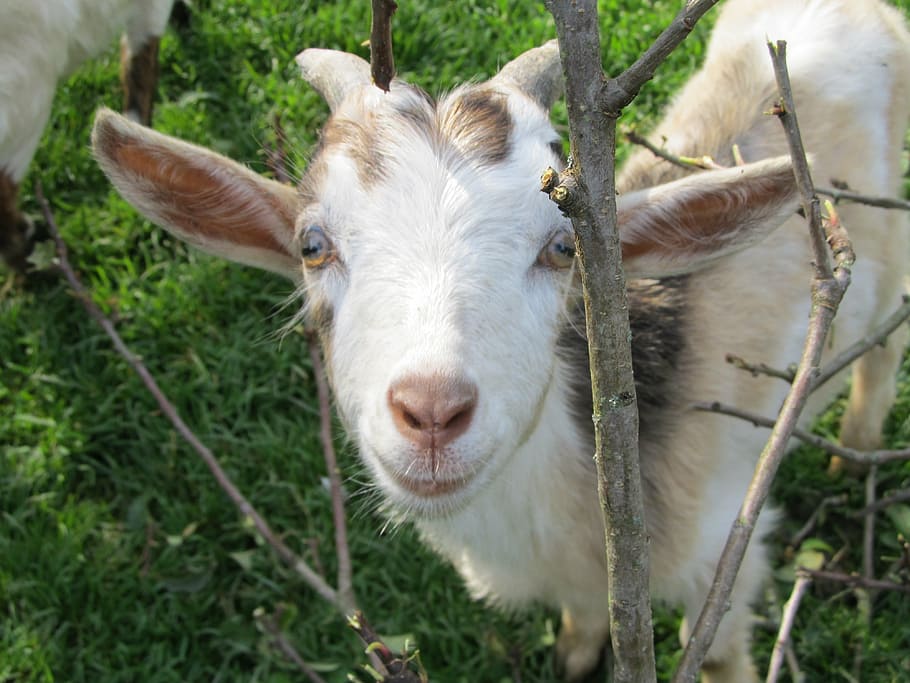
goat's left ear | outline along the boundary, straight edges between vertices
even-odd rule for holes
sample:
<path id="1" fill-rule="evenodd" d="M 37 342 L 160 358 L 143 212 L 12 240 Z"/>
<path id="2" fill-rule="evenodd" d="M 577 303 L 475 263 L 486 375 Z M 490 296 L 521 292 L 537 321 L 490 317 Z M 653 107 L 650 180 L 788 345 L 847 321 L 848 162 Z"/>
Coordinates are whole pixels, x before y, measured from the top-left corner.
<path id="1" fill-rule="evenodd" d="M 302 277 L 301 262 L 293 248 L 297 198 L 295 189 L 263 177 L 227 158 L 200 147 L 157 133 L 107 109 L 102 109 L 97 114 L 92 135 L 93 150 L 98 163 L 123 197 L 149 219 L 185 241 L 205 251 L 227 259 L 273 271 L 294 280 Z"/>
<path id="2" fill-rule="evenodd" d="M 630 277 L 661 277 L 694 271 L 730 254 L 740 251 L 760 241 L 795 213 L 799 198 L 789 157 L 780 157 L 733 168 L 701 172 L 670 183 L 636 192 L 620 198 L 618 206 L 619 231 L 622 244 L 624 268 Z"/>

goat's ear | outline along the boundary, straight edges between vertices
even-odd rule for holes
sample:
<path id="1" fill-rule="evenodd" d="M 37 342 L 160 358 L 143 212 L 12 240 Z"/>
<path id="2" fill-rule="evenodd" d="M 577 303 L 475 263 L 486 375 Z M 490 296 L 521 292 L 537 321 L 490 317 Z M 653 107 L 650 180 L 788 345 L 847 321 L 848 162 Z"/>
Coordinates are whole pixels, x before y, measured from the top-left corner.
<path id="1" fill-rule="evenodd" d="M 779 157 L 734 168 L 701 172 L 667 184 L 632 193 L 620 198 L 618 206 L 619 229 L 625 270 L 630 277 L 661 277 L 694 271 L 730 254 L 740 251 L 762 240 L 796 212 L 799 197 L 789 157 Z"/>
<path id="2" fill-rule="evenodd" d="M 183 240 L 207 252 L 227 259 L 273 271 L 294 280 L 301 278 L 301 263 L 293 248 L 297 199 L 295 189 L 263 177 L 227 158 L 200 147 L 157 133 L 107 109 L 102 109 L 97 113 L 92 136 L 93 151 L 99 164 L 121 195 L 146 217 Z"/>

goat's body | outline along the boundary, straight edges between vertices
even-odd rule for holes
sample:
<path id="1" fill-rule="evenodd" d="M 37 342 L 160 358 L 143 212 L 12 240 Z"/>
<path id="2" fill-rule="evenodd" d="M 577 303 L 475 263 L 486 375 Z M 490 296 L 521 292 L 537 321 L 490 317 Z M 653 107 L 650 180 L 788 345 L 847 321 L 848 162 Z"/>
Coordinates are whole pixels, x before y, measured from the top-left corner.
<path id="1" fill-rule="evenodd" d="M 99 116 L 93 139 L 98 160 L 128 201 L 178 236 L 213 253 L 283 274 L 299 284 L 309 319 L 318 327 L 342 418 L 393 511 L 417 524 L 424 538 L 459 569 L 474 595 L 511 608 L 541 601 L 564 609 L 559 653 L 570 677 L 594 667 L 608 632 L 607 585 L 601 517 L 594 484 L 586 346 L 579 329 L 568 221 L 536 188 L 541 169 L 559 162 L 545 109 L 552 104 L 556 49 L 547 46 L 517 58 L 488 83 L 461 88 L 437 102 L 400 81 L 385 95 L 370 84 L 368 66 L 354 56 L 313 49 L 300 55 L 304 75 L 325 95 L 333 111 L 319 148 L 296 192 L 204 150 L 144 130 L 108 113 Z M 773 416 L 787 388 L 780 380 L 750 377 L 724 362 L 729 353 L 783 368 L 800 358 L 809 309 L 810 252 L 788 161 L 784 139 L 779 123 L 766 115 L 776 92 L 764 36 L 787 38 L 798 114 L 819 183 L 835 177 L 866 193 L 897 193 L 900 148 L 910 109 L 910 40 L 897 13 L 874 0 L 727 0 L 702 70 L 691 79 L 655 135 L 673 152 L 729 162 L 736 142 L 749 165 L 689 175 L 644 151 L 632 157 L 619 178 L 620 233 L 626 270 L 637 278 L 628 286 L 641 435 L 640 448 L 654 594 L 686 607 L 687 621 L 696 616 L 767 434 L 747 423 L 691 409 L 695 401 L 719 401 Z M 897 304 L 910 244 L 903 216 L 846 205 L 840 211 L 858 252 L 853 281 L 832 333 L 829 354 L 856 340 Z M 768 568 L 758 541 L 746 556 L 734 598 L 704 669 L 717 681 L 744 683 L 755 676 L 748 654 L 749 606 Z M 858 364 L 844 426 L 844 441 L 863 447 L 875 444 L 891 401 L 902 340 L 893 340 Z M 836 384 L 814 395 L 806 420 L 831 400 Z"/>
<path id="2" fill-rule="evenodd" d="M 164 31 L 174 0 L 3 0 L 0 4 L 0 154 L 0 252 L 12 266 L 23 269 L 27 248 L 25 232 L 27 225 L 18 210 L 16 199 L 17 190 L 35 153 L 51 112 L 52 103 L 58 83 L 84 62 L 110 46 L 117 35 L 123 33 L 123 76 L 126 88 L 126 109 L 133 118 L 148 123 L 157 75 L 157 40 Z"/>

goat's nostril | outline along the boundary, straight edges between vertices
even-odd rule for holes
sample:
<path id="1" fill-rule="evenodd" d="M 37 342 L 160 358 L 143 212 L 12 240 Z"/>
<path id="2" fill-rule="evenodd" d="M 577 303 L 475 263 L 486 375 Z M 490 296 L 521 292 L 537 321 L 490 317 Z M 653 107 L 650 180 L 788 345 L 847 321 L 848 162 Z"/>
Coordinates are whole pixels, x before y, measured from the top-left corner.
<path id="1" fill-rule="evenodd" d="M 439 448 L 451 442 L 467 429 L 472 419 L 477 398 L 477 388 L 472 382 L 439 375 L 424 376 L 408 376 L 393 383 L 388 392 L 388 404 L 396 427 L 403 436 L 421 448 Z"/>

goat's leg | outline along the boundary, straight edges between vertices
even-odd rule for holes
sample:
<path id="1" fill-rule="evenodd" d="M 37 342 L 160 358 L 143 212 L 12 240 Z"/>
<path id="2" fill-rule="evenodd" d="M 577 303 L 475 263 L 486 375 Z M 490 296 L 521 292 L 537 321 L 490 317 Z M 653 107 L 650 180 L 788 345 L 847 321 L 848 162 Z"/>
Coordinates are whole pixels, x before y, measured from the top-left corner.
<path id="1" fill-rule="evenodd" d="M 32 225 L 20 211 L 18 205 L 18 193 L 19 185 L 7 171 L 0 171 L 0 255 L 5 263 L 13 270 L 23 273 L 29 268 L 27 259 L 32 249 Z"/>
<path id="2" fill-rule="evenodd" d="M 159 73 L 159 51 L 160 37 L 164 33 L 174 0 L 149 0 L 132 20 L 121 41 L 121 80 L 124 94 L 123 103 L 124 113 L 132 119 L 145 125 L 150 125 L 154 100 L 157 88 Z"/>
<path id="3" fill-rule="evenodd" d="M 557 662 L 566 680 L 576 682 L 595 669 L 603 653 L 609 634 L 609 620 L 607 607 L 605 603 L 602 610 L 592 610 L 597 597 L 593 597 L 585 607 L 564 606 L 562 611 L 561 626 L 556 645 Z"/>
<path id="4" fill-rule="evenodd" d="M 882 442 L 882 427 L 893 403 L 896 393 L 896 378 L 908 336 L 906 327 L 902 326 L 889 337 L 885 346 L 874 347 L 855 362 L 852 371 L 852 383 L 847 406 L 842 419 L 841 442 L 846 446 L 860 450 L 873 450 L 880 447 Z"/>
<path id="5" fill-rule="evenodd" d="M 121 81 L 123 92 L 123 112 L 130 118 L 145 125 L 150 125 L 154 100 L 159 76 L 158 51 L 160 40 L 159 36 L 148 36 L 140 46 L 132 45 L 127 34 L 121 39 Z"/>

